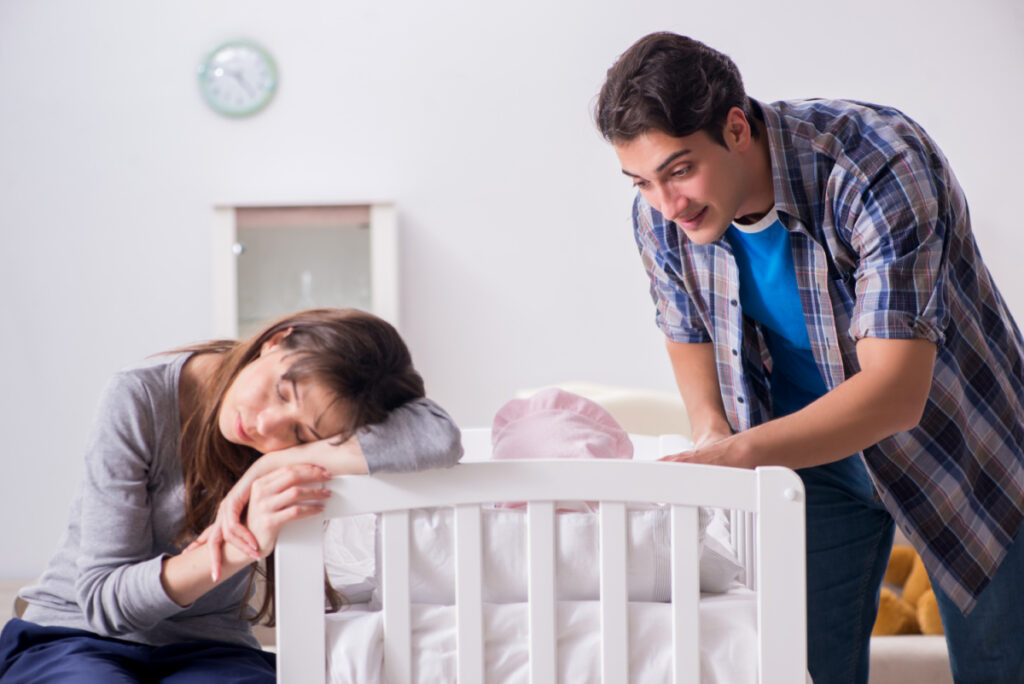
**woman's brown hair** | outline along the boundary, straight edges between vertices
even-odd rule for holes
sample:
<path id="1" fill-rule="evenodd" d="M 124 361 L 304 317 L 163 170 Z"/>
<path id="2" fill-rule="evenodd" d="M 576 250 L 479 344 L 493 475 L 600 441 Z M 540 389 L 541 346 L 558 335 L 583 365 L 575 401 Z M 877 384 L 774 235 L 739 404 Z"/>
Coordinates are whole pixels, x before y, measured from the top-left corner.
<path id="1" fill-rule="evenodd" d="M 186 492 L 186 514 L 182 536 L 187 539 L 199 534 L 214 521 L 220 503 L 253 462 L 262 455 L 256 450 L 229 442 L 220 432 L 218 418 L 224 395 L 242 369 L 259 356 L 265 343 L 279 333 L 286 333 L 279 343 L 294 360 L 285 375 L 286 381 L 312 377 L 329 389 L 337 400 L 346 401 L 352 422 L 337 439 L 339 444 L 361 427 L 383 421 L 389 412 L 407 402 L 425 396 L 422 377 L 413 368 L 410 352 L 394 327 L 374 315 L 354 309 L 312 309 L 281 318 L 246 342 L 221 340 L 190 346 L 176 351 L 221 355 L 221 362 L 201 394 L 195 411 L 186 417 L 182 431 L 181 456 Z M 273 624 L 273 558 L 268 557 L 265 566 L 267 587 L 258 614 L 251 618 L 254 623 L 267 617 L 267 624 Z M 341 607 L 341 596 L 328 585 L 328 597 L 332 611 Z M 255 575 L 255 568 L 250 577 L 250 588 Z"/>

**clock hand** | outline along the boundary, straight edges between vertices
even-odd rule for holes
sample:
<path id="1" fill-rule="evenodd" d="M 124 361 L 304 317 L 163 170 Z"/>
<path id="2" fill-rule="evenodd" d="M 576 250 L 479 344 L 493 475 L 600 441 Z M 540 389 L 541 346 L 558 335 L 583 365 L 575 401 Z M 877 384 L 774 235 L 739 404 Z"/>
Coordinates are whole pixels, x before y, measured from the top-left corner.
<path id="1" fill-rule="evenodd" d="M 228 73 L 245 91 L 249 97 L 254 97 L 255 94 L 252 88 L 244 76 L 243 72 L 235 69 L 228 69 Z"/>

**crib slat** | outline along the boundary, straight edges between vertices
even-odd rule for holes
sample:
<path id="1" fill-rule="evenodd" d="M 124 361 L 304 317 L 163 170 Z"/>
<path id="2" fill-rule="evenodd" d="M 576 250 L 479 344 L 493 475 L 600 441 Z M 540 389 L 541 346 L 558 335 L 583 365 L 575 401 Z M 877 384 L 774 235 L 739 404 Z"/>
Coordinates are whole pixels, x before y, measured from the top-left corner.
<path id="1" fill-rule="evenodd" d="M 554 504 L 550 502 L 530 502 L 527 511 L 527 535 L 529 578 L 529 661 L 530 683 L 535 684 L 545 684 L 556 681 L 557 663 L 557 648 L 555 624 Z"/>
<path id="2" fill-rule="evenodd" d="M 671 509 L 671 554 L 672 628 L 673 658 L 673 684 L 687 684 L 700 681 L 699 638 L 699 567 L 698 508 L 674 505 Z"/>
<path id="3" fill-rule="evenodd" d="M 410 527 L 408 510 L 384 512 L 381 517 L 381 563 L 383 567 L 381 578 L 384 643 L 384 680 L 390 684 L 411 684 L 411 629 L 409 580 L 410 576 Z"/>
<path id="4" fill-rule="evenodd" d="M 455 580 L 457 647 L 457 682 L 484 682 L 483 626 L 482 613 L 481 522 L 479 505 L 456 505 L 455 510 Z"/>
<path id="5" fill-rule="evenodd" d="M 730 538 L 739 563 L 744 569 L 744 583 L 750 589 L 756 591 L 758 586 L 757 577 L 756 538 L 756 514 L 747 510 L 729 510 L 730 528 Z"/>
<path id="6" fill-rule="evenodd" d="M 601 675 L 603 684 L 629 682 L 628 639 L 628 612 L 626 544 L 626 510 L 624 504 L 605 502 L 600 504 L 600 543 Z"/>

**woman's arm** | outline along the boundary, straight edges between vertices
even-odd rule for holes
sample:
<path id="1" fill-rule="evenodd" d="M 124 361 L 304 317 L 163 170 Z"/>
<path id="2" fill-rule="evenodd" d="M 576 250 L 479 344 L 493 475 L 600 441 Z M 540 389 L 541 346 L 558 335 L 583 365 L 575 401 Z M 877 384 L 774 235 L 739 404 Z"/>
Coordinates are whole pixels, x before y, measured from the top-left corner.
<path id="1" fill-rule="evenodd" d="M 454 466 L 463 456 L 460 430 L 453 420 L 438 404 L 427 398 L 421 398 L 409 402 L 393 410 L 383 422 L 360 429 L 356 435 L 368 472 L 400 472 Z"/>
<path id="2" fill-rule="evenodd" d="M 219 507 L 217 520 L 189 546 L 189 551 L 208 543 L 212 579 L 220 579 L 220 546 L 224 542 L 234 546 L 254 560 L 260 557 L 259 543 L 239 521 L 249 497 L 250 486 L 257 478 L 281 467 L 294 464 L 310 464 L 321 468 L 325 479 L 333 475 L 362 474 L 378 472 L 397 472 L 455 465 L 462 456 L 461 433 L 456 424 L 440 406 L 425 397 L 407 403 L 393 410 L 382 423 L 362 428 L 354 436 L 339 444 L 332 438 L 266 454 L 258 459 L 231 490 Z"/>
<path id="3" fill-rule="evenodd" d="M 250 500 L 251 488 L 258 479 L 284 467 L 303 464 L 311 467 L 320 481 L 329 480 L 333 475 L 354 474 L 365 474 L 368 470 L 357 439 L 353 437 L 339 444 L 332 438 L 297 446 L 263 455 L 253 463 L 220 503 L 215 521 L 185 549 L 190 552 L 208 544 L 206 556 L 210 562 L 204 564 L 208 571 L 208 577 L 215 583 L 221 581 L 224 569 L 230 571 L 230 567 L 222 567 L 221 556 L 221 545 L 234 549 L 252 562 L 260 560 L 263 556 L 258 540 L 241 521 L 242 514 Z"/>

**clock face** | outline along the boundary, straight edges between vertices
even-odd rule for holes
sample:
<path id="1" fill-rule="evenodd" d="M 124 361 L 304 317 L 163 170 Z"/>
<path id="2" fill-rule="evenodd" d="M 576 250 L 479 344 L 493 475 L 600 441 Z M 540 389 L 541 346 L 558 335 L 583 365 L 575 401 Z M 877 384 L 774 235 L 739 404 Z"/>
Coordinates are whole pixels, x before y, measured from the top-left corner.
<path id="1" fill-rule="evenodd" d="M 250 42 L 236 41 L 219 46 L 207 57 L 199 67 L 199 85 L 205 101 L 216 111 L 227 116 L 244 116 L 256 113 L 268 104 L 276 89 L 277 83 L 276 67 L 270 55 L 262 48 Z"/>

